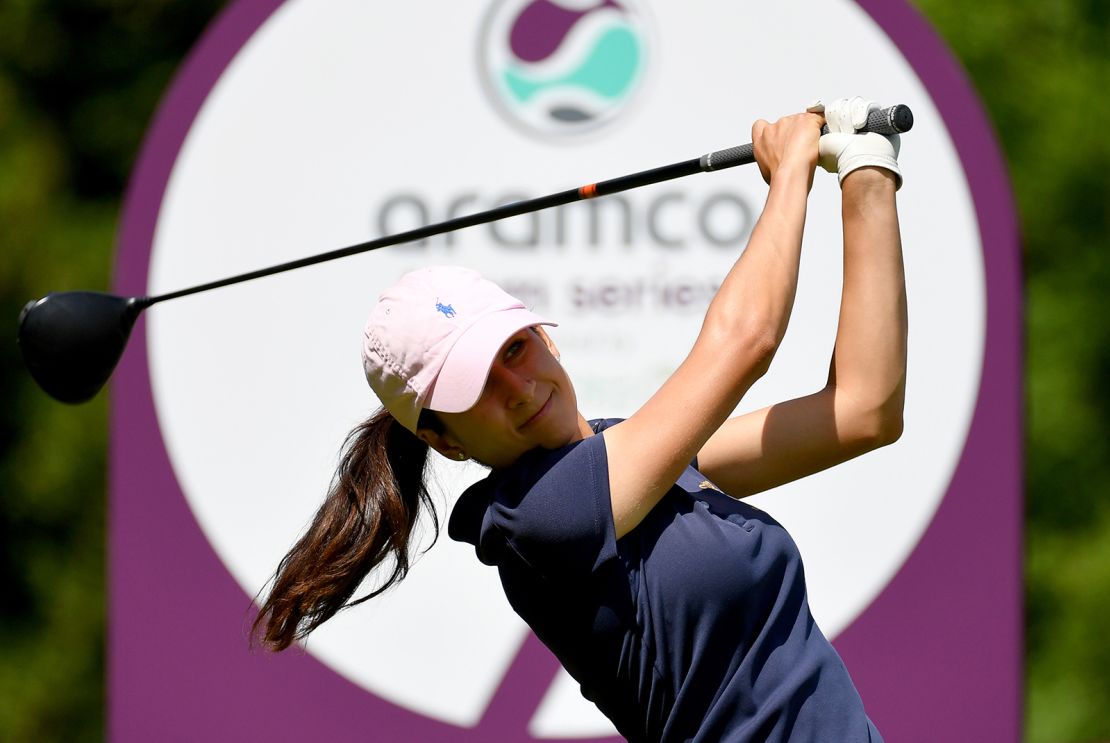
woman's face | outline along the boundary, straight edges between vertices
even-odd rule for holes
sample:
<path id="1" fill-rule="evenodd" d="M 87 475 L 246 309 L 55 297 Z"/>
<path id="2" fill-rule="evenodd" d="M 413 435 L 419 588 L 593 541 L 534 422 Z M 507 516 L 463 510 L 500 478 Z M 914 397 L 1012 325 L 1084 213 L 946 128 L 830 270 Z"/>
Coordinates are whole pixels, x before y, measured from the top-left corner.
<path id="1" fill-rule="evenodd" d="M 510 466 L 524 453 L 536 447 L 554 449 L 583 438 L 592 432 L 578 412 L 576 397 L 570 379 L 559 362 L 555 345 L 541 328 L 527 328 L 513 335 L 501 348 L 491 370 L 481 397 L 473 407 L 462 413 L 435 413 L 444 425 L 444 433 L 436 433 L 426 428 L 419 431 L 421 438 L 449 458 L 457 459 L 459 453 L 496 469 Z"/>

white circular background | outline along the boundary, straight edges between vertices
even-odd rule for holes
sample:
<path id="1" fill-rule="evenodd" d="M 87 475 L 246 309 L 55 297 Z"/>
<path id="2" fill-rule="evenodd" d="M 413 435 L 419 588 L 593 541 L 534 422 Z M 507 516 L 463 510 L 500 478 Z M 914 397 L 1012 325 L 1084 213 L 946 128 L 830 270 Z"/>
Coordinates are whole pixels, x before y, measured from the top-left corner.
<path id="1" fill-rule="evenodd" d="M 530 137 L 509 126 L 486 99 L 478 73 L 478 41 L 486 0 L 437 4 L 433 17 L 421 3 L 369 3 L 358 0 L 293 0 L 276 12 L 241 50 L 206 100 L 176 162 L 158 218 L 148 290 L 159 293 L 374 238 L 382 204 L 399 193 L 420 197 L 431 220 L 491 207 L 508 196 L 534 196 L 691 157 L 750 140 L 750 123 L 803 109 L 812 98 L 861 93 L 877 100 L 910 104 L 918 125 L 902 142 L 906 184 L 899 195 L 911 323 L 905 434 L 897 445 L 752 499 L 787 526 L 803 550 L 813 611 L 827 635 L 836 636 L 883 590 L 927 528 L 960 457 L 978 389 L 984 337 L 985 289 L 977 224 L 960 162 L 929 96 L 892 41 L 852 2 L 739 4 L 722 0 L 653 4 L 652 71 L 634 107 L 596 138 L 574 147 Z M 312 516 L 328 485 L 344 434 L 378 405 L 362 377 L 358 353 L 362 324 L 379 291 L 410 268 L 431 263 L 467 264 L 514 288 L 563 325 L 554 330 L 587 418 L 631 415 L 681 360 L 700 326 L 704 300 L 680 308 L 662 304 L 663 288 L 688 285 L 700 290 L 720 280 L 742 249 L 712 246 L 696 230 L 697 209 L 715 195 L 733 194 L 758 211 L 766 192 L 756 168 L 742 168 L 644 188 L 626 195 L 633 237 L 625 244 L 620 204 L 600 205 L 601 236 L 591 245 L 587 204 L 513 220 L 498 229 L 511 240 L 539 234 L 535 247 L 502 247 L 484 226 L 418 247 L 396 247 L 161 305 L 148 316 L 150 370 L 160 426 L 177 478 L 208 540 L 246 592 L 255 594 Z M 444 535 L 397 590 L 334 618 L 309 640 L 308 652 L 373 693 L 426 715 L 464 726 L 477 722 L 528 631 L 503 599 L 497 575 Z M 840 286 L 839 195 L 835 177 L 819 172 L 812 194 L 798 298 L 791 327 L 769 374 L 746 397 L 739 412 L 813 392 L 824 385 L 835 329 Z M 564 674 L 555 682 L 530 726 L 542 736 L 605 735 L 613 730 Z M 437 468 L 443 515 L 462 486 L 483 474 L 475 467 L 446 464 Z M 656 208 L 658 231 L 686 241 L 669 249 L 648 240 L 646 219 Z M 737 229 L 743 215 L 723 208 L 714 212 L 717 233 Z M 630 304 L 606 310 L 590 303 L 605 288 Z M 390 219 L 390 232 L 415 225 L 413 213 L 397 210 Z"/>

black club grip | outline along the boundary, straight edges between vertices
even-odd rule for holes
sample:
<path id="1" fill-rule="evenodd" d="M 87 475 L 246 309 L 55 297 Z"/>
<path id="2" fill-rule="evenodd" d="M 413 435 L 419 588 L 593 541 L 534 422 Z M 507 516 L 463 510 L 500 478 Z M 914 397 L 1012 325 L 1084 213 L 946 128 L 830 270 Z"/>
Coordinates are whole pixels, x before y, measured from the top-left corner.
<path id="1" fill-rule="evenodd" d="M 873 132 L 888 135 L 908 132 L 913 127 L 913 115 L 908 106 L 898 104 L 887 108 L 870 111 L 866 124 L 858 131 L 863 132 Z M 713 152 L 702 156 L 700 160 L 700 169 L 705 172 L 714 171 L 755 162 L 753 145 L 749 143 Z M 822 127 L 822 133 L 827 133 L 827 127 Z"/>
<path id="2" fill-rule="evenodd" d="M 913 127 L 913 115 L 908 106 L 898 104 L 887 108 L 874 110 L 869 112 L 866 124 L 858 131 L 865 132 L 872 132 L 887 135 L 906 133 Z M 822 129 L 823 133 L 827 133 L 827 126 Z"/>
<path id="3" fill-rule="evenodd" d="M 709 153 L 701 157 L 701 169 L 708 172 L 755 162 L 754 146 L 750 143 Z"/>

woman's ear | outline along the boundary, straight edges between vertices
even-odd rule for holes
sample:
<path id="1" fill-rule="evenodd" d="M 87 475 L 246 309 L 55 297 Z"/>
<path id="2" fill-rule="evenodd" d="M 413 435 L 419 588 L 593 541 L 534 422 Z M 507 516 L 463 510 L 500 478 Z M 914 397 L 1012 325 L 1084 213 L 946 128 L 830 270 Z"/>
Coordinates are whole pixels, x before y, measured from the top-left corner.
<path id="1" fill-rule="evenodd" d="M 444 433 L 437 433 L 431 429 L 423 428 L 419 428 L 416 433 L 418 438 L 430 447 L 446 458 L 456 461 L 466 460 L 467 456 L 459 444 L 451 437 Z"/>

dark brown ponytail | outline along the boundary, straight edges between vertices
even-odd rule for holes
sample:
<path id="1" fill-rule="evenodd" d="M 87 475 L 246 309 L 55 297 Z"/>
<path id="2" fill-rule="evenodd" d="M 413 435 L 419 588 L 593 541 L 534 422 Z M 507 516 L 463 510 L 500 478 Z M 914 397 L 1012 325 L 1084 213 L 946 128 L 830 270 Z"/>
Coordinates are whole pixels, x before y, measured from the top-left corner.
<path id="1" fill-rule="evenodd" d="M 269 650 L 280 651 L 304 637 L 343 608 L 353 606 L 378 595 L 405 577 L 410 567 L 410 537 L 423 505 L 430 511 L 437 538 L 440 524 L 423 479 L 430 447 L 396 421 L 384 408 L 380 410 L 348 434 L 337 471 L 326 498 L 307 532 L 280 562 L 273 579 L 273 586 L 253 624 L 252 632 Z M 390 570 L 372 591 L 356 601 L 349 600 L 361 583 L 374 568 L 388 560 L 392 563 Z M 425 410 L 419 425 L 439 429 L 439 420 Z"/>

